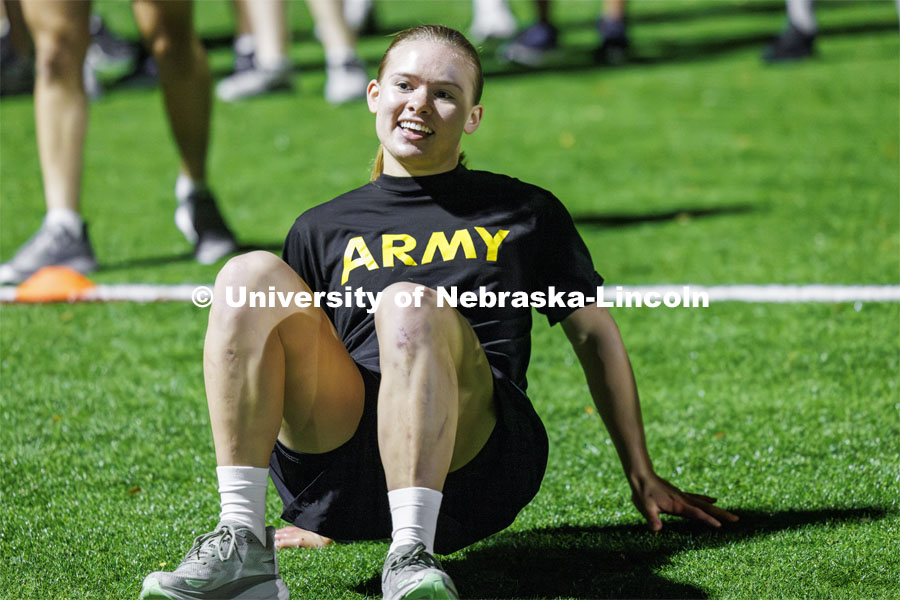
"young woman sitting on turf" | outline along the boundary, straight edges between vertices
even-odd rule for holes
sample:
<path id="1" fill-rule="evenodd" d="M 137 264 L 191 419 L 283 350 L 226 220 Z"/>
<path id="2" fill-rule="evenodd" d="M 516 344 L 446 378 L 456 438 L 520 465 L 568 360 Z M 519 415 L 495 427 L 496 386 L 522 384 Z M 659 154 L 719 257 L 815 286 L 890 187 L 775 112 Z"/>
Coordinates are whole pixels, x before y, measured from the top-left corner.
<path id="1" fill-rule="evenodd" d="M 231 259 L 217 277 L 205 345 L 204 368 L 222 506 L 218 527 L 200 538 L 175 573 L 152 573 L 145 580 L 141 598 L 251 597 L 249 589 L 269 597 L 288 598 L 274 559 L 274 528 L 265 528 L 266 481 L 270 474 L 284 502 L 283 518 L 299 527 L 286 533 L 286 544 L 314 545 L 326 538 L 351 540 L 392 538 L 381 580 L 385 599 L 422 597 L 457 598 L 455 586 L 432 554 L 453 552 L 507 527 L 538 491 L 547 462 L 547 435 L 525 392 L 530 346 L 531 306 L 509 301 L 492 307 L 452 307 L 441 301 L 443 291 L 526 292 L 531 299 L 550 290 L 594 296 L 602 281 L 565 208 L 551 193 L 506 176 L 466 169 L 460 162 L 460 137 L 476 132 L 482 118 L 482 72 L 476 51 L 459 32 L 440 26 L 421 26 L 397 34 L 367 91 L 381 145 L 371 183 L 303 213 L 289 232 L 281 259 L 261 251 Z M 660 512 L 691 517 L 715 526 L 737 518 L 712 504 L 713 498 L 682 492 L 655 474 L 647 452 L 637 394 L 629 360 L 611 315 L 596 305 L 574 308 L 548 303 L 538 308 L 552 324 L 561 323 L 583 366 L 593 398 L 618 450 L 636 505 L 654 530 L 661 529 Z M 350 306 L 230 307 L 225 301 L 228 286 L 266 292 L 334 292 L 340 299 L 363 289 Z"/>

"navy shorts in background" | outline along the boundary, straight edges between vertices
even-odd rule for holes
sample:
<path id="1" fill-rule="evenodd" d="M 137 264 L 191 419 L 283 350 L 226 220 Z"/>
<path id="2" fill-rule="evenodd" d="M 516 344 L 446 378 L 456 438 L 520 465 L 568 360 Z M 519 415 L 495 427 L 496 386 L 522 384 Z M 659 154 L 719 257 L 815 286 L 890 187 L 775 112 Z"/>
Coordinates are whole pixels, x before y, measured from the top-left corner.
<path id="1" fill-rule="evenodd" d="M 388 539 L 392 530 L 385 479 L 377 442 L 377 398 L 380 375 L 359 366 L 365 385 L 365 407 L 358 429 L 350 440 L 335 450 L 322 454 L 300 454 L 277 441 L 270 460 L 270 474 L 284 504 L 283 519 L 300 527 L 340 541 Z M 437 526 L 435 551 L 440 554 L 452 553 L 509 526 L 520 511 L 538 492 L 547 465 L 548 443 L 545 430 L 525 393 L 499 373 L 494 371 L 494 394 L 497 410 L 497 423 L 487 443 L 473 460 L 447 476 Z"/>

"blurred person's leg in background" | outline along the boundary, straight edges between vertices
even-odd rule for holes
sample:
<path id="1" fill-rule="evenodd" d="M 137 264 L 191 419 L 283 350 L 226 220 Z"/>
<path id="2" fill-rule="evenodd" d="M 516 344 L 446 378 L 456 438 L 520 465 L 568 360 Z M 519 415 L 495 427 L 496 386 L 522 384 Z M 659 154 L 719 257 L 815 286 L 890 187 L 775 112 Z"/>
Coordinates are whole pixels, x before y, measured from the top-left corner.
<path id="1" fill-rule="evenodd" d="M 84 144 L 88 118 L 88 102 L 83 83 L 83 65 L 90 39 L 89 30 L 90 2 L 60 2 L 53 0 L 26 0 L 22 6 L 25 20 L 30 30 L 35 49 L 35 74 L 34 97 L 36 134 L 47 213 L 40 228 L 17 252 L 11 260 L 0 265 L 0 283 L 18 283 L 42 267 L 49 265 L 65 265 L 82 272 L 90 272 L 97 267 L 87 233 L 87 229 L 79 213 Z"/>
<path id="2" fill-rule="evenodd" d="M 233 68 L 233 72 L 237 73 L 253 68 L 253 61 L 255 53 L 255 42 L 253 35 L 249 14 L 244 0 L 232 0 L 236 23 L 235 39 L 233 45 L 234 57 Z"/>
<path id="3" fill-rule="evenodd" d="M 176 184 L 176 224 L 188 240 L 195 244 L 195 259 L 204 264 L 209 264 L 237 250 L 235 239 L 222 218 L 206 182 L 207 155 L 211 114 L 211 76 L 206 54 L 193 25 L 193 4 L 185 0 L 134 0 L 133 9 L 138 27 L 158 67 L 165 108 L 181 162 L 179 175 Z"/>
<path id="4" fill-rule="evenodd" d="M 375 0 L 341 0 L 342 12 L 345 22 L 354 35 L 363 35 L 374 34 L 377 30 L 374 7 Z"/>
<path id="5" fill-rule="evenodd" d="M 619 65 L 628 61 L 629 40 L 627 35 L 626 16 L 626 0 L 603 0 L 603 14 L 598 22 L 598 31 L 601 41 L 595 52 L 595 60 L 601 64 L 612 65 Z"/>
<path id="6" fill-rule="evenodd" d="M 238 35 L 235 41 L 235 73 L 221 81 L 216 88 L 217 97 L 225 101 L 235 101 L 276 91 L 290 88 L 291 65 L 288 56 L 289 35 L 287 21 L 287 6 L 284 0 L 234 0 L 238 19 Z M 244 26 L 249 26 L 249 32 L 241 32 Z"/>
<path id="7" fill-rule="evenodd" d="M 362 62 L 356 53 L 356 38 L 344 18 L 340 3 L 329 0 L 306 0 L 315 22 L 315 27 L 324 49 L 326 66 L 326 75 L 325 98 L 329 103 L 338 104 L 364 98 L 369 79 Z"/>

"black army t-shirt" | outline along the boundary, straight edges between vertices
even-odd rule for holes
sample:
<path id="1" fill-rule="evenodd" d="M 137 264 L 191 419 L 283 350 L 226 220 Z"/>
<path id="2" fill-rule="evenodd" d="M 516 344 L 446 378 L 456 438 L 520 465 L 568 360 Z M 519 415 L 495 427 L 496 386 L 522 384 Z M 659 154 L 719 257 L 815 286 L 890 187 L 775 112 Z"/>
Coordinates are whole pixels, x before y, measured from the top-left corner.
<path id="1" fill-rule="evenodd" d="M 396 282 L 410 282 L 433 288 L 443 287 L 446 293 L 484 290 L 498 297 L 501 291 L 516 292 L 580 292 L 587 298 L 594 297 L 603 280 L 594 270 L 590 255 L 562 203 L 547 191 L 506 176 L 480 171 L 471 171 L 460 165 L 451 172 L 423 177 L 397 177 L 382 175 L 376 180 L 305 212 L 296 220 L 285 241 L 283 258 L 314 291 L 352 293 L 358 288 L 373 294 Z M 513 307 L 509 295 L 502 306 L 456 307 L 474 329 L 494 370 L 505 376 L 524 390 L 530 353 L 531 307 Z M 378 348 L 371 305 L 354 300 L 349 306 L 323 307 L 355 362 L 379 372 Z M 569 306 L 539 307 L 553 325 L 577 309 Z"/>

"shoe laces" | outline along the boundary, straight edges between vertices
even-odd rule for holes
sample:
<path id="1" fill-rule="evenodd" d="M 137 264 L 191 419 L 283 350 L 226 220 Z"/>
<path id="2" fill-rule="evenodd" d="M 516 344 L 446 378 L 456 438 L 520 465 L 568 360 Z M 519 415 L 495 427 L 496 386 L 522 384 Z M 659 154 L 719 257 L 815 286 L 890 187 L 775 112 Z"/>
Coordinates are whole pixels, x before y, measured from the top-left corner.
<path id="1" fill-rule="evenodd" d="M 57 247 L 70 244 L 78 239 L 75 235 L 66 228 L 62 226 L 51 226 L 43 225 L 22 247 L 17 253 L 13 260 L 20 255 L 41 254 L 45 253 Z"/>
<path id="2" fill-rule="evenodd" d="M 436 557 L 427 552 L 425 545 L 423 543 L 419 543 L 414 546 L 393 560 L 388 567 L 389 571 L 398 571 L 408 566 L 415 566 L 421 568 L 436 568 L 442 571 L 442 566 Z"/>
<path id="3" fill-rule="evenodd" d="M 228 561 L 235 552 L 236 540 L 236 534 L 234 528 L 228 524 L 220 524 L 215 530 L 197 537 L 192 548 L 188 553 L 186 559 L 191 559 L 192 555 L 196 554 L 195 560 L 201 560 L 205 556 L 210 556 L 214 550 L 218 559 L 222 562 Z M 239 553 L 237 553 L 238 560 L 242 560 Z"/>

